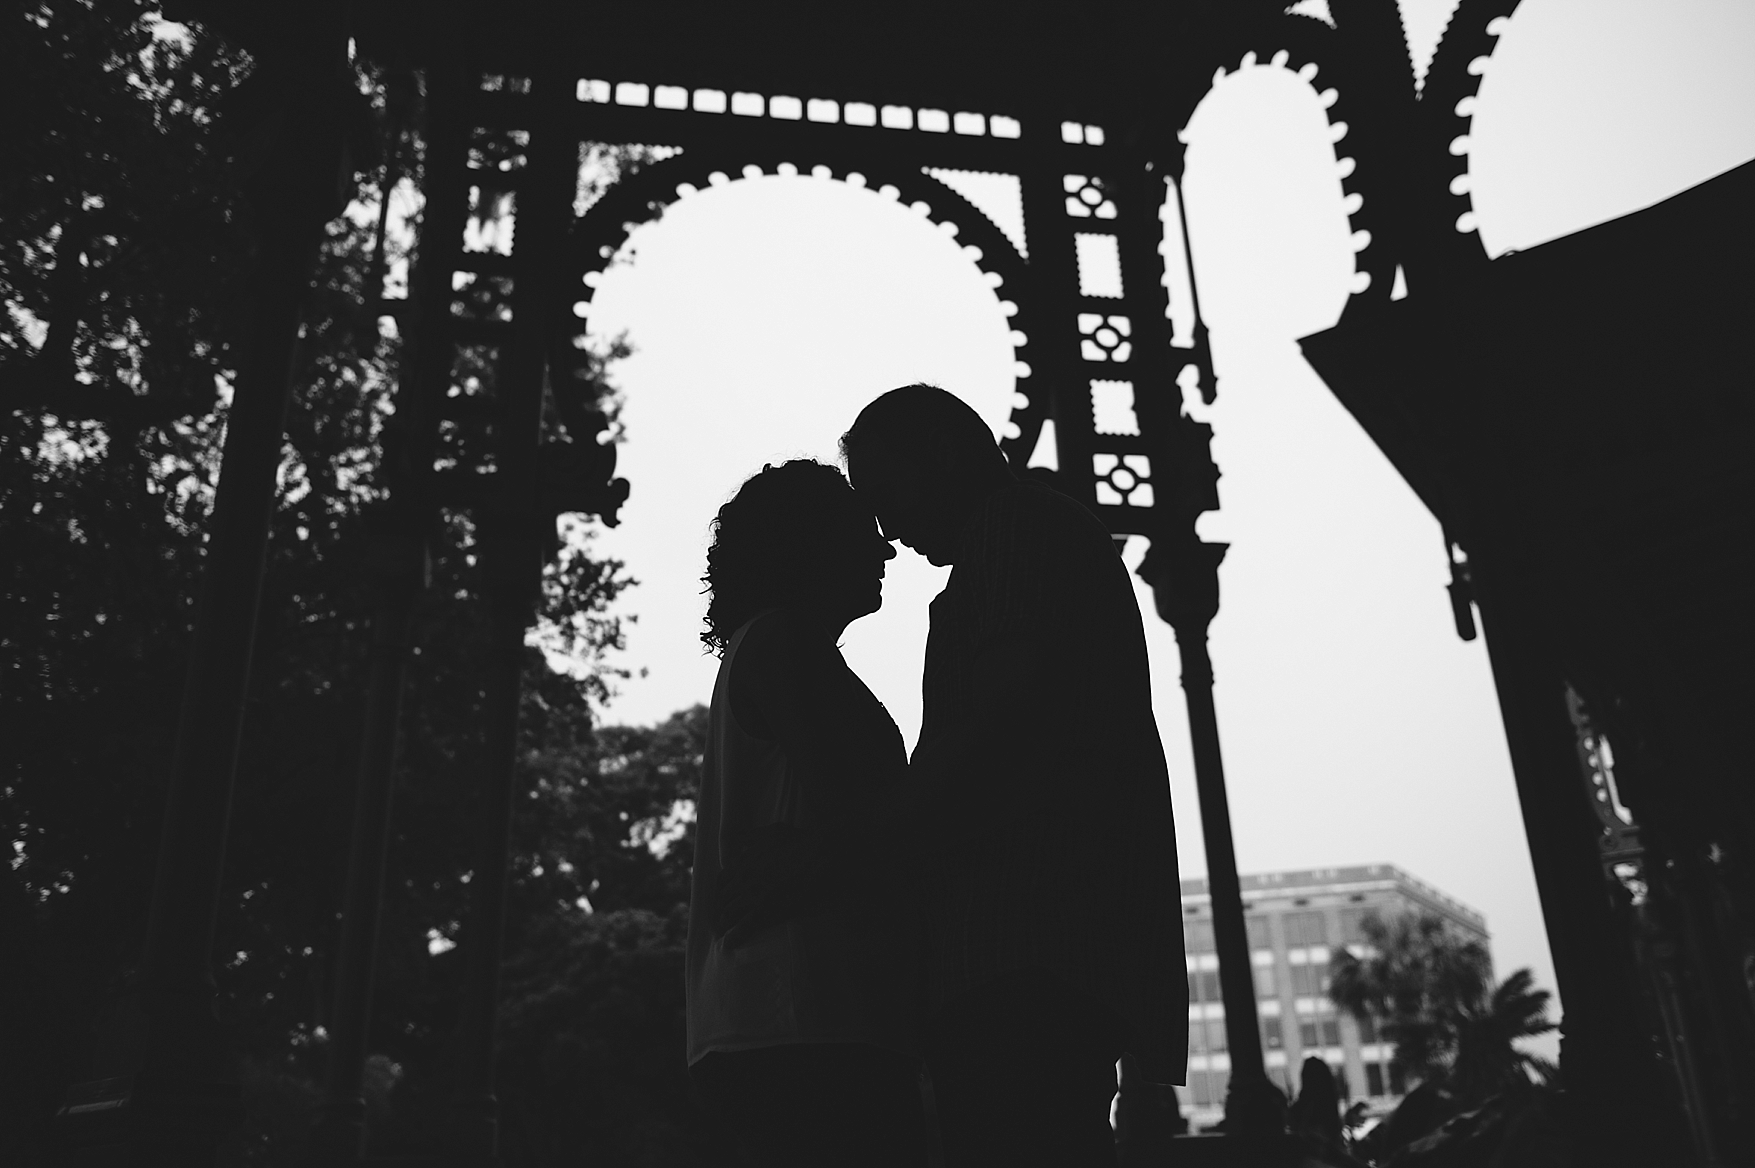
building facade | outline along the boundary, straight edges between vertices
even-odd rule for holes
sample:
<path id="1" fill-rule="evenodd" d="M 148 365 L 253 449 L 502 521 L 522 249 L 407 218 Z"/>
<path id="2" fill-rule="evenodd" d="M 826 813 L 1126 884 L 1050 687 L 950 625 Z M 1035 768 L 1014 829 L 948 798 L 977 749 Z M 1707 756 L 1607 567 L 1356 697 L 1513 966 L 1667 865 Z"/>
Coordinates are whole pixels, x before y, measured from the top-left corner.
<path id="1" fill-rule="evenodd" d="M 1410 912 L 1436 915 L 1462 935 L 1488 945 L 1485 917 L 1389 864 L 1246 875 L 1241 877 L 1265 1062 L 1270 1080 L 1295 1095 L 1302 1060 L 1314 1055 L 1330 1065 L 1343 1100 L 1365 1100 L 1372 1115 L 1388 1111 L 1406 1090 L 1389 1044 L 1383 1042 L 1374 1025 L 1338 1010 L 1328 998 L 1330 955 L 1341 949 L 1361 953 L 1363 920 L 1372 913 L 1388 919 Z M 1206 879 L 1186 879 L 1180 882 L 1189 983 L 1190 1051 L 1187 1086 L 1177 1089 L 1184 1113 L 1197 1130 L 1222 1119 L 1230 1067 Z"/>

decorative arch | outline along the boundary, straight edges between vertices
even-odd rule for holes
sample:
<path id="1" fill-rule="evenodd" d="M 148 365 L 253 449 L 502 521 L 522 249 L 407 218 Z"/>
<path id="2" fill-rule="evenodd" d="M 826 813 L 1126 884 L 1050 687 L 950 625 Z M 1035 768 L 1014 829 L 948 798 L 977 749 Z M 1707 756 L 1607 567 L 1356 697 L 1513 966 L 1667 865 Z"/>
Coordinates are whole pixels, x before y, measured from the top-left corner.
<path id="1" fill-rule="evenodd" d="M 1333 26 L 1315 17 L 1288 14 L 1256 28 L 1232 44 L 1225 60 L 1236 60 L 1236 66 L 1220 65 L 1212 78 L 1214 86 L 1235 72 L 1265 64 L 1296 74 L 1312 91 L 1323 108 L 1329 129 L 1354 248 L 1356 276 L 1352 296 L 1375 300 L 1388 300 L 1399 260 L 1397 245 L 1401 189 L 1393 147 L 1396 116 L 1377 104 L 1380 95 L 1391 87 L 1381 64 L 1367 66 Z"/>
<path id="2" fill-rule="evenodd" d="M 1469 147 L 1474 107 L 1487 64 L 1520 0 L 1463 0 L 1453 14 L 1430 65 L 1419 105 L 1419 132 L 1416 139 L 1415 175 L 1420 185 L 1422 219 L 1442 271 L 1482 264 L 1488 257 L 1477 229 L 1469 179 Z"/>
<path id="3" fill-rule="evenodd" d="M 961 252 L 982 272 L 1009 320 L 1014 357 L 1012 407 L 1000 444 L 1017 466 L 1025 464 L 1050 414 L 1049 394 L 1032 386 L 1032 370 L 1026 359 L 1033 324 L 1026 295 L 1026 261 L 992 219 L 959 192 L 922 170 L 872 163 L 869 153 L 856 160 L 843 152 L 822 150 L 724 150 L 690 147 L 663 161 L 651 163 L 613 184 L 572 226 L 567 243 L 566 270 L 582 306 L 595 297 L 595 277 L 605 270 L 635 228 L 660 217 L 667 206 L 701 189 L 761 175 L 809 174 L 859 187 L 910 208 L 960 245 Z M 586 329 L 576 308 L 572 352 L 582 345 Z M 808 167 L 794 164 L 792 157 L 816 158 Z M 582 363 L 576 364 L 574 376 L 586 376 Z"/>
<path id="4" fill-rule="evenodd" d="M 1224 60 L 1238 60 L 1238 66 L 1220 65 L 1214 84 L 1234 70 L 1265 62 L 1297 73 L 1321 99 L 1330 128 L 1355 247 L 1356 272 L 1366 277 L 1354 291 L 1356 303 L 1388 300 L 1398 265 L 1410 281 L 1416 276 L 1439 282 L 1486 260 L 1470 197 L 1468 147 L 1474 104 L 1488 60 L 1520 0 L 1461 0 L 1434 55 L 1422 88 L 1416 92 L 1403 29 L 1393 9 L 1346 0 L 1330 0 L 1337 24 L 1293 12 L 1252 26 L 1231 42 Z"/>

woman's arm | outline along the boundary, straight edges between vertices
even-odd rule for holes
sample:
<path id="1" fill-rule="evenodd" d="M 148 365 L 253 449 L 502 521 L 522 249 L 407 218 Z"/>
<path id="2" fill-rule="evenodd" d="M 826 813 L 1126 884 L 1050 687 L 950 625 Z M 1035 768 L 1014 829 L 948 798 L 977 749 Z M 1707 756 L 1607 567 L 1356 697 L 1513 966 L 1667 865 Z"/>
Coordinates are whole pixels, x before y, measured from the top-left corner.
<path id="1" fill-rule="evenodd" d="M 791 776 L 800 786 L 804 823 L 762 826 L 736 856 L 729 857 L 718 884 L 719 923 L 732 947 L 781 919 L 823 911 L 847 900 L 861 880 L 859 863 L 848 863 L 877 823 L 868 792 L 898 783 L 904 765 L 898 741 L 895 758 L 888 758 L 854 705 L 859 696 L 837 648 L 827 636 L 784 609 L 750 630 L 739 652 L 730 681 L 733 714 L 748 733 L 781 744 Z"/>
<path id="2" fill-rule="evenodd" d="M 782 609 L 752 628 L 740 653 L 730 682 L 733 713 L 750 733 L 779 743 L 787 758 L 790 775 L 802 791 L 804 827 L 835 827 L 868 811 L 871 792 L 895 781 L 904 762 L 898 741 L 895 757 L 887 757 L 861 700 L 865 697 L 830 637 L 793 612 Z"/>

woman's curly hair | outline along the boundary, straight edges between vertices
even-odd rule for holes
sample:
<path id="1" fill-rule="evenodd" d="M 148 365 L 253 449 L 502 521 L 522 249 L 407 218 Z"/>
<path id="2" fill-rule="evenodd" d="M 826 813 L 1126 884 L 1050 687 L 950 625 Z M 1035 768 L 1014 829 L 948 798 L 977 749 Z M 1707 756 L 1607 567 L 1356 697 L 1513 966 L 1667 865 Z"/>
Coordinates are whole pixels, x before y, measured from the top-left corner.
<path id="1" fill-rule="evenodd" d="M 742 484 L 734 496 L 722 506 L 712 524 L 706 574 L 701 578 L 709 600 L 701 640 L 714 654 L 723 656 L 733 634 L 753 616 L 792 597 L 801 582 L 812 577 L 809 565 L 861 510 L 847 480 L 837 467 L 809 459 L 794 459 L 777 466 L 769 464 Z"/>

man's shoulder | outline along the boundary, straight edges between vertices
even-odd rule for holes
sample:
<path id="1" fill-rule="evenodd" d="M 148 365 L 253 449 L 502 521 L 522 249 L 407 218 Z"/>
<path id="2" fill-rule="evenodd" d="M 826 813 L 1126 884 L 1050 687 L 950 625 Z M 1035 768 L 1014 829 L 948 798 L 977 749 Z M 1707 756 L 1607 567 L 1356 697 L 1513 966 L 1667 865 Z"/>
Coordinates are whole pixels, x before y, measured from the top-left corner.
<path id="1" fill-rule="evenodd" d="M 977 521 L 975 534 L 985 542 L 996 536 L 1010 536 L 1024 544 L 1063 554 L 1080 545 L 1095 550 L 1112 551 L 1109 535 L 1099 519 L 1084 505 L 1067 495 L 1039 481 L 1021 478 L 992 493 L 984 502 Z"/>

